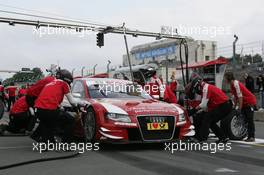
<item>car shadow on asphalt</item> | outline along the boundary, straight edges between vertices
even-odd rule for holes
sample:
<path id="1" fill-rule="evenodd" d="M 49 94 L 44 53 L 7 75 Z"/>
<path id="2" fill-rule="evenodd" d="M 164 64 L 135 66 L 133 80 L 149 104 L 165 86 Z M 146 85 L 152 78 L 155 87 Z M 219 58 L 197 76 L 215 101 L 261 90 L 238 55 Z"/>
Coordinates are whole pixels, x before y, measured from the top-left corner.
<path id="1" fill-rule="evenodd" d="M 161 151 L 165 149 L 164 143 L 148 143 L 140 144 L 142 143 L 136 144 L 137 143 L 129 144 L 113 144 L 101 143 L 100 146 L 100 151 L 106 152 L 113 151 L 140 151 L 153 150 L 157 150 L 155 151 L 161 150 Z"/>

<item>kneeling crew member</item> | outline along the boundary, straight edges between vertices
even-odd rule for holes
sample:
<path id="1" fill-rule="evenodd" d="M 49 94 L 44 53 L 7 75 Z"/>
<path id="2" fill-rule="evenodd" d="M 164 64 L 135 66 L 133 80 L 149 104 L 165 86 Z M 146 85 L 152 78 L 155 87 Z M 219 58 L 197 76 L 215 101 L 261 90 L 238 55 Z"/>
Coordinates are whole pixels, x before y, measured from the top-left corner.
<path id="1" fill-rule="evenodd" d="M 245 117 L 246 121 L 248 124 L 248 138 L 244 141 L 249 142 L 254 142 L 255 140 L 255 134 L 254 115 L 254 107 L 256 104 L 256 98 L 242 83 L 237 80 L 236 81 L 232 72 L 228 72 L 225 74 L 225 78 L 226 82 L 230 84 L 230 86 L 231 92 L 234 97 L 235 106 L 238 106 L 238 113 L 240 114 L 242 113 Z"/>
<path id="2" fill-rule="evenodd" d="M 29 131 L 28 127 L 30 119 L 30 116 L 28 110 L 29 110 L 29 106 L 27 104 L 25 97 L 21 97 L 15 102 L 11 109 L 9 118 L 10 118 L 9 124 L 1 131 L 3 134 L 4 130 L 6 130 L 12 133 L 22 133 L 26 131 Z"/>
<path id="3" fill-rule="evenodd" d="M 215 86 L 209 84 L 204 82 L 199 78 L 197 78 L 192 81 L 193 90 L 194 89 L 196 93 L 201 95 L 202 96 L 202 100 L 200 104 L 196 107 L 196 110 L 201 110 L 205 111 L 200 128 L 201 126 L 200 132 L 198 138 L 199 141 L 206 141 L 208 138 L 209 132 L 209 128 L 212 130 L 219 139 L 216 143 L 220 143 L 220 142 L 224 143 L 228 141 L 228 139 L 225 135 L 223 130 L 217 125 L 218 122 L 226 117 L 232 110 L 232 102 L 231 102 L 223 91 Z"/>
<path id="4" fill-rule="evenodd" d="M 70 103 L 71 104 L 76 107 L 77 105 L 70 93 L 70 85 L 73 80 L 72 74 L 67 70 L 63 69 L 58 72 L 56 76 L 57 79 L 54 80 L 45 86 L 38 97 L 35 102 L 35 108 L 37 108 L 36 116 L 40 119 L 40 130 L 43 143 L 48 141 L 55 142 L 54 137 L 54 130 L 58 125 L 63 124 L 64 128 L 64 135 L 63 142 L 67 142 L 71 139 L 72 135 L 72 130 L 74 126 L 74 118 L 64 117 L 70 115 L 60 115 L 61 111 L 60 112 L 59 107 L 62 102 L 65 95 Z"/>

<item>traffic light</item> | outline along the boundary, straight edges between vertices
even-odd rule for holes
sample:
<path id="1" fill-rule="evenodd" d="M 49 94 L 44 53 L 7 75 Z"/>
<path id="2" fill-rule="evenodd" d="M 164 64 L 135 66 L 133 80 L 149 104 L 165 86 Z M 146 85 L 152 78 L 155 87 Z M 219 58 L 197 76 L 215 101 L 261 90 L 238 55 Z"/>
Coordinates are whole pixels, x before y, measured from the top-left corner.
<path id="1" fill-rule="evenodd" d="M 97 38 L 96 36 L 97 40 L 97 46 L 100 47 L 104 46 L 104 34 L 102 33 L 97 33 Z"/>

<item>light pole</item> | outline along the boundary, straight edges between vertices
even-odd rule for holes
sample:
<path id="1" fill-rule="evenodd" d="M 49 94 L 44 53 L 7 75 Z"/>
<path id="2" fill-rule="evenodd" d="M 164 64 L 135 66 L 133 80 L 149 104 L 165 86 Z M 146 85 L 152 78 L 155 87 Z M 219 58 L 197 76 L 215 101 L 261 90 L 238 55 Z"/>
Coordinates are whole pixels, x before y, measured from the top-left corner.
<path id="1" fill-rule="evenodd" d="M 97 65 L 96 63 L 93 68 L 93 75 L 95 75 L 95 69 Z"/>
<path id="2" fill-rule="evenodd" d="M 110 66 L 111 62 L 112 61 L 108 60 L 107 68 L 107 72 L 109 75 L 110 70 Z"/>
<path id="3" fill-rule="evenodd" d="M 235 40 L 233 42 L 233 69 L 235 68 L 236 60 L 235 62 L 236 50 L 236 44 L 238 40 L 238 36 L 236 35 L 234 35 Z"/>
<path id="4" fill-rule="evenodd" d="M 73 67 L 72 72 L 72 76 L 74 76 L 75 67 L 74 69 Z"/>
<path id="5" fill-rule="evenodd" d="M 84 71 L 85 67 L 83 66 L 81 70 L 81 74 L 83 78 L 84 75 Z"/>

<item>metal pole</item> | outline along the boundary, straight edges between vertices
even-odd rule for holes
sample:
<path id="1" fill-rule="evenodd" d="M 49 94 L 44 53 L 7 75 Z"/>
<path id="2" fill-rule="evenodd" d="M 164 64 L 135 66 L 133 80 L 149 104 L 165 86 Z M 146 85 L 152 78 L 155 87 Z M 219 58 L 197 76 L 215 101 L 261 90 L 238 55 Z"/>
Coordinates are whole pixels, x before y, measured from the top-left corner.
<path id="1" fill-rule="evenodd" d="M 126 28 L 124 27 L 123 26 L 124 30 L 124 39 L 126 47 L 127 56 L 129 65 L 130 73 L 132 82 L 134 82 L 134 79 L 132 69 L 131 61 L 129 52 L 127 40 L 126 33 Z"/>
<path id="2" fill-rule="evenodd" d="M 84 75 L 84 71 L 85 67 L 82 67 L 81 72 L 82 78 Z"/>
<path id="3" fill-rule="evenodd" d="M 79 23 L 73 24 L 75 23 L 63 23 L 47 21 L 32 20 L 28 20 L 16 18 L 10 18 L 0 17 L 0 22 L 4 23 L 8 23 L 10 25 L 14 25 L 18 24 L 23 25 L 28 25 L 35 26 L 36 30 L 41 27 L 48 27 L 61 28 L 74 29 L 72 30 L 80 29 L 94 31 L 102 32 L 107 33 L 124 34 L 124 32 L 123 28 L 117 27 L 107 26 L 109 27 L 104 27 L 96 25 L 76 25 Z M 162 34 L 162 33 L 149 32 L 136 30 L 132 30 L 126 29 L 126 35 L 131 35 L 135 37 L 139 36 L 152 37 L 159 38 L 178 39 L 185 39 L 190 38 L 190 37 L 178 35 Z"/>
<path id="4" fill-rule="evenodd" d="M 74 76 L 75 67 L 74 69 L 73 67 L 72 72 L 72 76 Z"/>
<path id="5" fill-rule="evenodd" d="M 264 43 L 262 39 L 262 63 L 264 60 Z"/>
<path id="6" fill-rule="evenodd" d="M 169 61 L 168 56 L 166 56 L 166 84 L 168 84 L 168 67 Z"/>
<path id="7" fill-rule="evenodd" d="M 95 71 L 97 64 L 95 64 L 93 68 L 93 75 L 95 75 Z"/>
<path id="8" fill-rule="evenodd" d="M 235 69 L 236 59 L 235 61 L 236 53 L 236 44 L 238 40 L 238 36 L 236 35 L 234 35 L 235 40 L 233 42 L 233 69 Z"/>
<path id="9" fill-rule="evenodd" d="M 111 62 L 112 61 L 108 60 L 107 68 L 107 72 L 109 75 L 110 70 L 110 66 Z"/>

